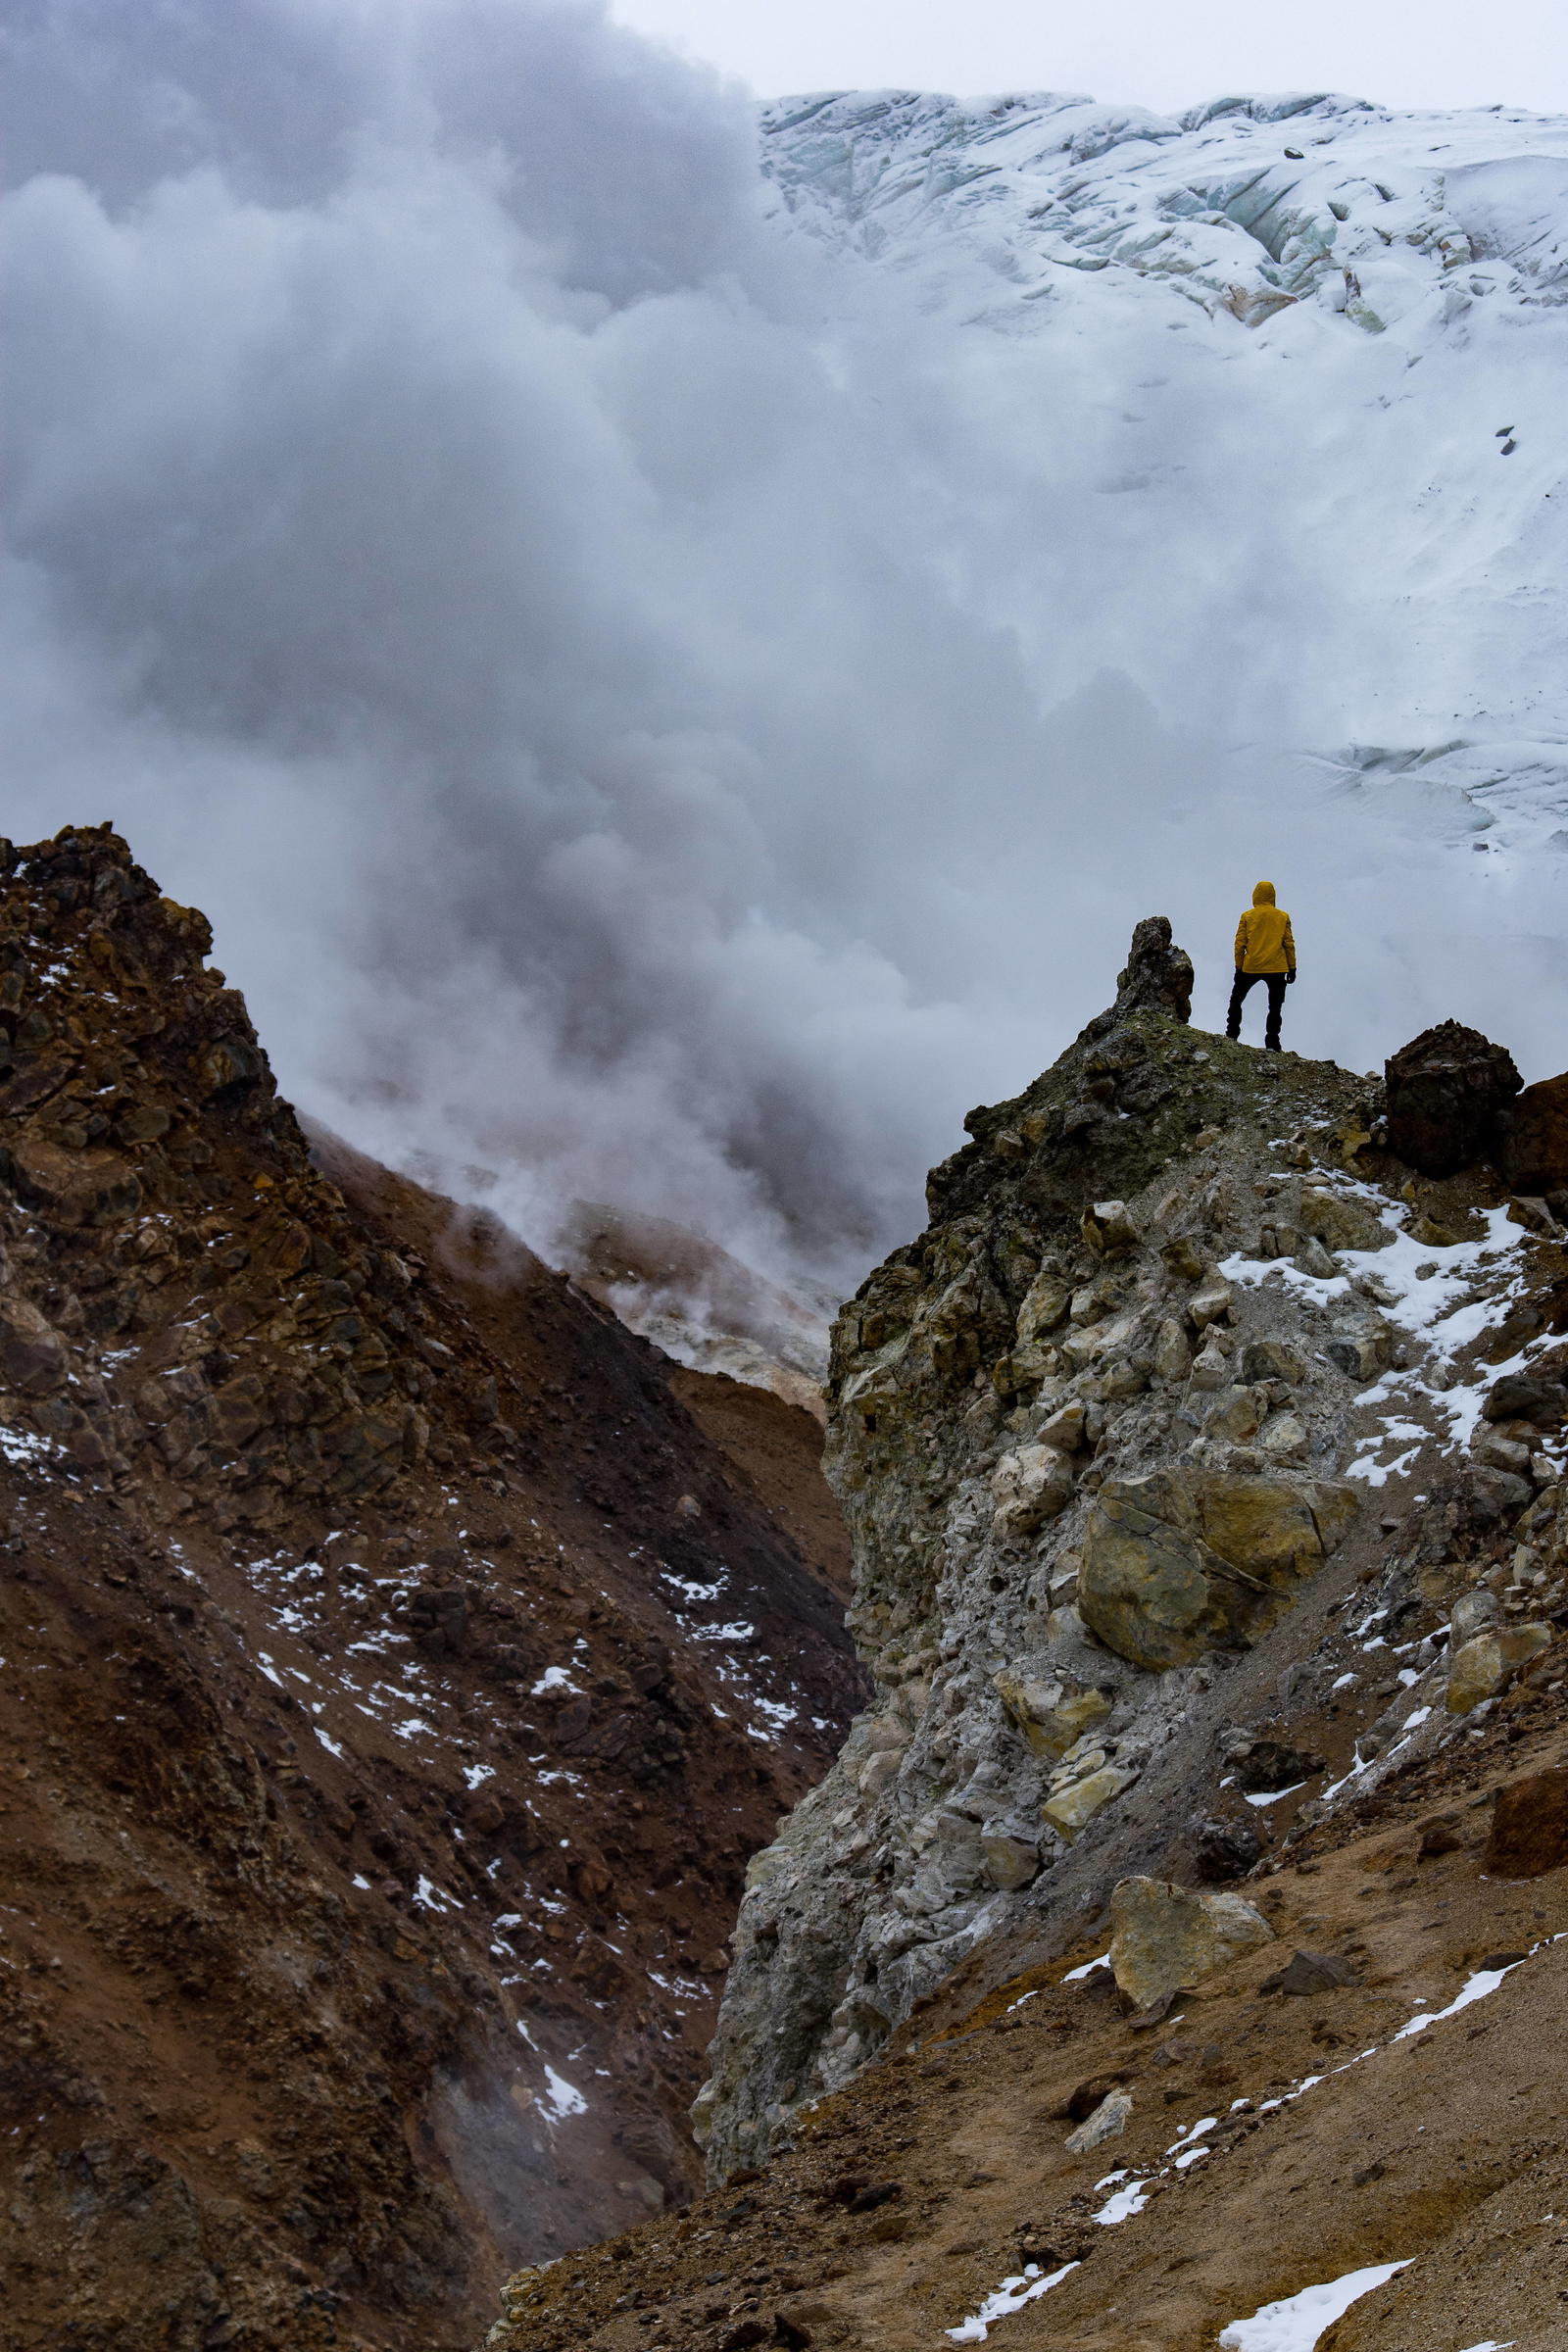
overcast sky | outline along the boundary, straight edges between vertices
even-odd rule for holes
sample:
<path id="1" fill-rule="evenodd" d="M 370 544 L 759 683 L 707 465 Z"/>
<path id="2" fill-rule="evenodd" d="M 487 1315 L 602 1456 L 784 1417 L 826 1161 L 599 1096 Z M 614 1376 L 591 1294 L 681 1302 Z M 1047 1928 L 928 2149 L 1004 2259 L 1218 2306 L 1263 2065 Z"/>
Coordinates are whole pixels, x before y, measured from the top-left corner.
<path id="1" fill-rule="evenodd" d="M 615 0 L 615 14 L 628 24 L 664 36 L 770 95 L 816 89 L 899 85 L 970 93 L 1030 88 L 1067 89 L 1171 111 L 1230 90 L 1339 89 L 1403 107 L 1503 104 L 1545 111 L 1568 110 L 1568 11 L 1559 0 L 1519 0 L 1504 10 L 1480 12 L 1466 0 L 1315 0 L 1310 9 L 1267 9 L 1250 0 L 1114 0 L 1092 9 L 1052 0 Z"/>

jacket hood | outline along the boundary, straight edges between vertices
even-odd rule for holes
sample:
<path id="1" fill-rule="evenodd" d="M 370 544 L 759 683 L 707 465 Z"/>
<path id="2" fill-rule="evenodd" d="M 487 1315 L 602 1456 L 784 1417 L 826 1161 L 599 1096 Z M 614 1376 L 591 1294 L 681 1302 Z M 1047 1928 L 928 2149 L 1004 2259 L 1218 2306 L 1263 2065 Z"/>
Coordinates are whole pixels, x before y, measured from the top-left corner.
<path id="1" fill-rule="evenodd" d="M 1260 880 L 1255 884 L 1252 896 L 1253 906 L 1272 906 L 1276 903 L 1275 885 L 1269 880 Z"/>

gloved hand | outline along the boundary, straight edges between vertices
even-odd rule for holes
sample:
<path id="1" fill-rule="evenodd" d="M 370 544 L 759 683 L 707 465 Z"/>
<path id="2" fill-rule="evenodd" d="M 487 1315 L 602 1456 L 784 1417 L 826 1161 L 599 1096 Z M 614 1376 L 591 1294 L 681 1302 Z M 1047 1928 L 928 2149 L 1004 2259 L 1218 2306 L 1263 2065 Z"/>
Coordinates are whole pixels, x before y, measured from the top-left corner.
<path id="1" fill-rule="evenodd" d="M 1295 984 L 1297 977 L 1297 972 L 1293 969 L 1286 974 L 1287 985 L 1291 985 Z"/>

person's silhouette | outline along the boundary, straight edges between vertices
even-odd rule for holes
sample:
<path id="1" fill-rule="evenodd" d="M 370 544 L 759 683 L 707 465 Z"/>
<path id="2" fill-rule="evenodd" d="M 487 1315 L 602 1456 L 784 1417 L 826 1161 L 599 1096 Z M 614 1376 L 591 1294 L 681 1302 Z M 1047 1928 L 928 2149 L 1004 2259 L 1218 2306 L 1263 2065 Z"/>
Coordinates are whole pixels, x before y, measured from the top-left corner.
<path id="1" fill-rule="evenodd" d="M 1296 951 L 1290 915 L 1277 906 L 1274 883 L 1261 879 L 1254 887 L 1251 906 L 1241 916 L 1235 940 L 1235 978 L 1227 1015 L 1227 1037 L 1239 1039 L 1244 1000 L 1260 979 L 1265 984 L 1268 1000 L 1264 1044 L 1267 1049 L 1279 1052 L 1281 1019 L 1285 990 L 1297 977 Z"/>

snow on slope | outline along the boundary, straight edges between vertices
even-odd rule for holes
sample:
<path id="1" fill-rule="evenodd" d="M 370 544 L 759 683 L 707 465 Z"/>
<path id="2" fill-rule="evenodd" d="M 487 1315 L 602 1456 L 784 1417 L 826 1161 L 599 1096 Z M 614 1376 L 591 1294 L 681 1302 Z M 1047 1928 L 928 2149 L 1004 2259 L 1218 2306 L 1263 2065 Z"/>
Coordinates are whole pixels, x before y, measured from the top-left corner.
<path id="1" fill-rule="evenodd" d="M 1568 849 L 1568 708 L 1561 663 L 1568 592 L 1560 437 L 1568 326 L 1568 121 L 1501 110 L 1401 115 L 1339 95 L 1224 98 L 1176 120 L 1048 93 L 978 101 L 888 91 L 782 100 L 764 115 L 764 161 L 785 225 L 903 282 L 932 323 L 1029 347 L 1048 426 L 1073 444 L 1042 509 L 1041 573 L 1053 522 L 1074 546 L 1079 591 L 1107 648 L 1148 635 L 1130 581 L 1153 570 L 1178 606 L 1213 587 L 1215 515 L 1234 514 L 1238 539 L 1273 535 L 1287 661 L 1279 678 L 1237 684 L 1228 734 L 1247 756 L 1272 735 L 1269 711 L 1321 786 L 1415 833 L 1520 862 Z M 1173 624 L 1170 676 L 1145 678 L 1169 709 L 1190 701 L 1193 644 Z M 1039 640 L 1064 633 L 1060 575 Z M 997 595 L 1019 626 L 1018 583 Z"/>

